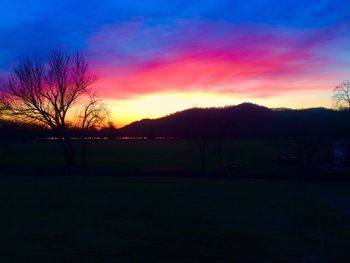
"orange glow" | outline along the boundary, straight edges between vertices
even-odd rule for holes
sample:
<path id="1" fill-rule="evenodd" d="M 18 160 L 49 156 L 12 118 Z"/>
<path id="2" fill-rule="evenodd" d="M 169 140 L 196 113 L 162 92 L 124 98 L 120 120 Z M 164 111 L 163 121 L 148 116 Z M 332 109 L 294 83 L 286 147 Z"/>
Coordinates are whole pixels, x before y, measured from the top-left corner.
<path id="1" fill-rule="evenodd" d="M 109 106 L 111 113 L 111 119 L 116 123 L 119 128 L 134 121 L 146 118 L 156 118 L 192 107 L 219 107 L 239 104 L 247 101 L 258 104 L 274 108 L 283 107 L 299 108 L 316 107 L 331 107 L 330 99 L 331 93 L 330 91 L 321 92 L 315 99 L 313 91 L 309 91 L 301 98 L 298 92 L 291 93 L 271 98 L 248 98 L 242 94 L 236 96 L 230 95 L 198 92 L 182 93 L 161 93 L 150 95 L 139 96 L 134 98 L 118 100 L 109 99 L 104 102 Z"/>

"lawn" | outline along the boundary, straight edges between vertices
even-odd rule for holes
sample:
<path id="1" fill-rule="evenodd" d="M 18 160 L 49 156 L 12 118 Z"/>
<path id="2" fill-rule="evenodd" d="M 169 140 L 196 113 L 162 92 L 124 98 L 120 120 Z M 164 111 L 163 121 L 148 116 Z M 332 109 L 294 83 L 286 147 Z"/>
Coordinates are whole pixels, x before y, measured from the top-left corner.
<path id="1" fill-rule="evenodd" d="M 102 140 L 89 142 L 87 155 L 89 168 L 111 173 L 126 172 L 132 173 L 143 172 L 151 173 L 184 172 L 197 172 L 201 171 L 199 148 L 193 140 L 120 140 L 114 141 Z M 296 154 L 296 142 L 289 140 L 226 140 L 223 145 L 223 164 L 230 166 L 241 166 L 232 174 L 261 176 L 270 175 L 278 176 L 295 175 L 299 172 L 297 166 L 282 166 L 275 161 L 280 154 Z M 0 148 L 0 166 L 10 169 L 37 169 L 46 172 L 63 168 L 64 164 L 60 149 L 55 141 L 25 141 L 23 142 L 10 142 L 3 144 Z M 207 149 L 207 171 L 214 171 L 220 166 L 217 141 L 209 141 Z"/>
<path id="2" fill-rule="evenodd" d="M 350 256 L 348 246 L 350 242 L 350 200 L 349 183 L 308 183 L 280 181 L 180 178 L 96 177 L 66 177 L 1 176 L 0 181 L 0 207 L 1 211 L 0 224 L 0 262 L 347 262 Z"/>

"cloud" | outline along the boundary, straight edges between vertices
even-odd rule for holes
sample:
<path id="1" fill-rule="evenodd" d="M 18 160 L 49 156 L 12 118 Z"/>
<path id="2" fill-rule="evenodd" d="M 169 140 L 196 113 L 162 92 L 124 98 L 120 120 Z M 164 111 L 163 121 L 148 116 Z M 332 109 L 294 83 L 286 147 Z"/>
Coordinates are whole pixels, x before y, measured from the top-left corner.
<path id="1" fill-rule="evenodd" d="M 102 94 L 109 97 L 120 98 L 140 95 L 148 93 L 201 91 L 206 92 L 229 93 L 246 93 L 250 96 L 272 96 L 290 90 L 322 90 L 342 74 L 331 69 L 338 61 L 329 47 L 332 43 L 336 42 L 341 31 L 336 28 L 315 29 L 305 30 L 249 24 L 243 25 L 233 25 L 228 23 L 198 20 L 181 20 L 171 24 L 148 26 L 146 20 L 140 19 L 104 28 L 100 31 L 93 34 L 90 39 L 89 52 L 93 67 L 100 79 L 97 84 L 100 88 Z"/>

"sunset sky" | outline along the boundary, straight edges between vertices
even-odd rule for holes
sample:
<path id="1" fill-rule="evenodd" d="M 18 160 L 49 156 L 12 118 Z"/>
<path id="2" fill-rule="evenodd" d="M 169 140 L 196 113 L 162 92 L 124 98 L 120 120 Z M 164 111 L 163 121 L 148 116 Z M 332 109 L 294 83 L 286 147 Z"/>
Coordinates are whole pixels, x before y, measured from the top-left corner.
<path id="1" fill-rule="evenodd" d="M 340 0 L 235 0 L 222 0 L 190 1 L 186 0 L 120 1 L 113 0 L 97 1 L 76 1 L 38 0 L 34 1 L 0 0 L 0 76 L 6 76 L 23 55 L 45 55 L 54 48 L 82 51 L 87 57 L 91 71 L 97 75 L 98 79 L 94 86 L 111 110 L 111 117 L 119 127 L 132 121 L 147 117 L 157 117 L 176 111 L 196 106 L 202 107 L 231 105 L 249 101 L 271 107 L 281 107 L 302 108 L 323 106 L 332 107 L 331 95 L 333 87 L 343 80 L 350 79 L 350 1 Z"/>

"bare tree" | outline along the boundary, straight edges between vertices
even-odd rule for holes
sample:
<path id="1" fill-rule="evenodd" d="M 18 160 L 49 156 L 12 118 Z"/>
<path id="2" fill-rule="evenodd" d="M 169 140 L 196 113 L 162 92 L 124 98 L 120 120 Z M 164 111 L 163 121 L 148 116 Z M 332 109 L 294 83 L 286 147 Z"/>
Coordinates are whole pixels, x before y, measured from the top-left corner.
<path id="1" fill-rule="evenodd" d="M 335 103 L 339 106 L 344 106 L 344 105 L 348 108 L 350 108 L 350 81 L 348 80 L 346 81 L 344 81 L 339 85 L 334 88 L 334 94 L 332 98 Z"/>
<path id="2" fill-rule="evenodd" d="M 4 114 L 6 108 L 4 103 L 2 99 L 1 98 L 0 96 L 0 121 L 1 121 Z"/>
<path id="3" fill-rule="evenodd" d="M 6 108 L 6 106 L 4 96 L 4 86 L 2 82 L 0 82 L 0 122 L 5 114 Z"/>
<path id="4" fill-rule="evenodd" d="M 206 172 L 207 168 L 207 153 L 208 141 L 208 137 L 204 135 L 201 134 L 195 137 L 196 143 L 197 144 L 200 156 L 200 159 L 202 172 Z"/>
<path id="5" fill-rule="evenodd" d="M 12 118 L 16 118 L 25 123 L 35 123 L 47 126 L 53 130 L 57 135 L 68 167 L 73 167 L 76 163 L 74 148 L 68 133 L 69 121 L 69 116 L 81 98 L 89 94 L 91 84 L 95 81 L 95 76 L 89 72 L 87 62 L 81 53 L 71 54 L 61 50 L 55 50 L 49 56 L 46 61 L 31 57 L 26 57 L 22 59 L 18 66 L 16 66 L 9 78 L 3 94 L 6 107 Z"/>
<path id="6" fill-rule="evenodd" d="M 1 88 L 0 90 L 0 129 L 4 128 L 3 127 L 4 121 L 3 117 L 5 112 L 5 108 L 6 109 L 4 101 L 2 97 Z M 0 145 L 2 149 L 3 147 L 2 143 L 3 141 L 3 136 L 0 135 Z M 1 130 L 0 132 L 1 134 Z"/>
<path id="7" fill-rule="evenodd" d="M 108 110 L 102 102 L 97 98 L 95 94 L 89 93 L 86 99 L 85 103 L 83 103 L 79 110 L 77 120 L 76 126 L 81 130 L 81 157 L 82 167 L 86 167 L 87 163 L 86 156 L 86 139 L 90 130 L 95 129 L 101 127 L 101 125 L 107 118 L 109 114 Z"/>

